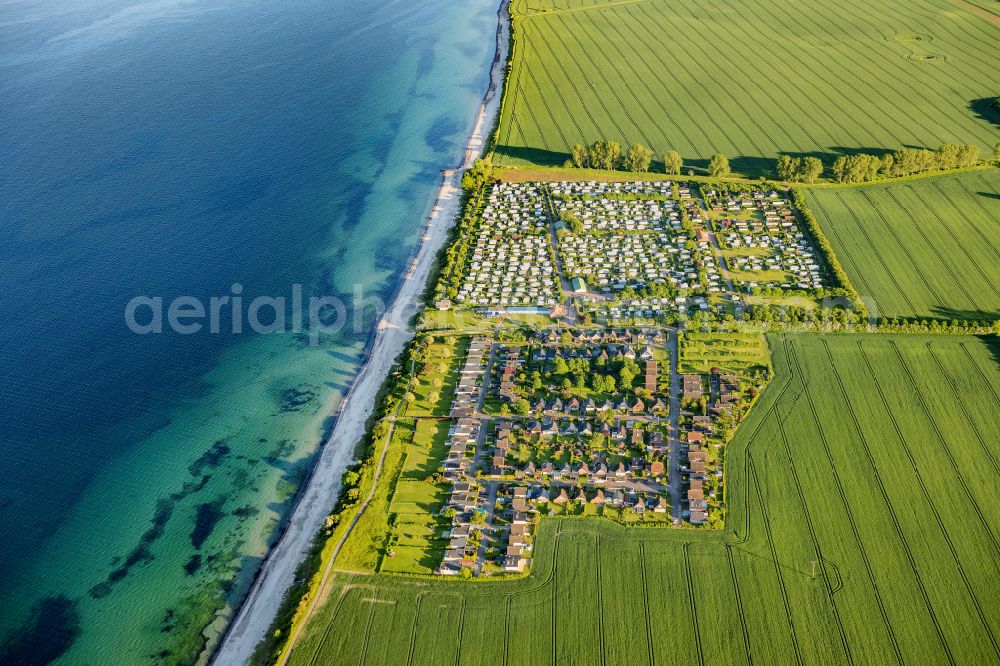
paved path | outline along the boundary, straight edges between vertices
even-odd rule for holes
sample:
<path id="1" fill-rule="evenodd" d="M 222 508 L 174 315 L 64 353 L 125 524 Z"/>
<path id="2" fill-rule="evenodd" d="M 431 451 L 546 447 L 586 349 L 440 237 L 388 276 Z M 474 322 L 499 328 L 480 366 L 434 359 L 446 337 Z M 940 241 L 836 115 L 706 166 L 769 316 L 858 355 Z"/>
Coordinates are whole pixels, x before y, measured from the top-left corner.
<path id="1" fill-rule="evenodd" d="M 671 498 L 672 514 L 675 520 L 681 520 L 681 487 L 679 418 L 681 406 L 681 394 L 679 364 L 679 349 L 677 329 L 671 327 L 668 331 L 667 351 L 670 370 L 669 391 L 670 395 L 669 408 L 669 483 Z"/>

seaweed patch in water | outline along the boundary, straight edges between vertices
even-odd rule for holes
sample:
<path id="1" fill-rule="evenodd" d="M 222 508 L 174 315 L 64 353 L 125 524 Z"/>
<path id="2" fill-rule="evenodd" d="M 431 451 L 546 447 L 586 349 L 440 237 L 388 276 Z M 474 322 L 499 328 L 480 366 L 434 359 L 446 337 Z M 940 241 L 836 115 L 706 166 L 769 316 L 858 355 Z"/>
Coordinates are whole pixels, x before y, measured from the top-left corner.
<path id="1" fill-rule="evenodd" d="M 210 502 L 199 504 L 196 509 L 195 525 L 191 532 L 190 539 L 194 548 L 199 549 L 214 530 L 219 520 L 224 516 L 223 507 L 225 503 L 225 497 L 220 497 Z"/>
<path id="2" fill-rule="evenodd" d="M 195 574 L 201 567 L 201 554 L 193 554 L 183 567 L 186 574 L 190 576 Z"/>
<path id="3" fill-rule="evenodd" d="M 93 598 L 102 598 L 109 594 L 114 584 L 125 578 L 133 567 L 153 561 L 156 557 L 152 556 L 151 547 L 163 534 L 167 523 L 173 515 L 174 508 L 178 502 L 186 497 L 203 489 L 211 477 L 206 474 L 196 481 L 190 481 L 183 484 L 181 490 L 157 501 L 150 527 L 142 534 L 137 545 L 124 559 L 121 564 L 114 568 L 103 581 L 90 588 L 89 593 Z"/>
<path id="4" fill-rule="evenodd" d="M 0 646 L 0 663 L 27 665 L 51 663 L 66 652 L 81 632 L 77 602 L 62 595 L 42 598 L 33 608 L 26 625 L 15 631 L 11 637 Z"/>
<path id="5" fill-rule="evenodd" d="M 188 467 L 191 474 L 196 476 L 202 473 L 206 467 L 211 468 L 216 467 L 224 456 L 230 452 L 230 448 L 222 440 L 218 440 Z"/>
<path id="6" fill-rule="evenodd" d="M 314 400 L 317 396 L 316 391 L 311 388 L 293 387 L 282 392 L 280 410 L 284 413 L 296 412 Z"/>

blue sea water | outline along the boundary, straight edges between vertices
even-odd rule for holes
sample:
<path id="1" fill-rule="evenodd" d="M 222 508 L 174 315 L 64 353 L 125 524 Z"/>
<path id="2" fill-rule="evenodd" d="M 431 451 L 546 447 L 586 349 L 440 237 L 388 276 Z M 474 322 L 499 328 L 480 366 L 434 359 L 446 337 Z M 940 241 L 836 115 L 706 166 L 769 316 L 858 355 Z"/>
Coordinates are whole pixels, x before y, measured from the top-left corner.
<path id="1" fill-rule="evenodd" d="M 443 167 L 456 164 L 484 90 L 494 43 L 496 5 L 489 1 L 319 0 L 0 0 L 0 455 L 4 465 L 0 502 L 0 663 L 187 663 L 215 638 L 229 607 L 243 591 L 304 476 L 334 407 L 357 369 L 371 326 L 371 310 L 355 325 L 311 345 L 304 334 L 247 332 L 134 334 L 125 323 L 125 306 L 134 296 L 208 298 L 232 294 L 237 283 L 246 302 L 259 295 L 290 297 L 295 284 L 308 296 L 363 293 L 388 299 L 417 245 Z"/>

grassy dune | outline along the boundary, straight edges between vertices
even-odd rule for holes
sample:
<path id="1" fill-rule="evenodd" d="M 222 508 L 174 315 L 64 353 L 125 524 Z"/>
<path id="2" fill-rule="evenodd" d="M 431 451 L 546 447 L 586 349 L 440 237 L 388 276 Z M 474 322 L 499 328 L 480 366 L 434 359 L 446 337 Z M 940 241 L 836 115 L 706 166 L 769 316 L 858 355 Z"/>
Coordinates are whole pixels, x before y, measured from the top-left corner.
<path id="1" fill-rule="evenodd" d="M 498 136 L 497 157 L 502 164 L 562 164 L 573 144 L 611 138 L 625 144 L 641 142 L 660 153 L 668 147 L 678 149 L 688 164 L 701 168 L 716 151 L 732 157 L 735 171 L 754 175 L 770 171 L 778 153 L 813 154 L 829 159 L 844 152 L 898 148 L 909 145 L 934 147 L 949 142 L 978 144 L 986 154 L 997 140 L 1000 116 L 988 106 L 1000 89 L 1000 30 L 974 6 L 951 0 L 847 0 L 843 2 L 756 0 L 725 0 L 708 4 L 695 0 L 514 0 L 516 51 Z"/>
<path id="2" fill-rule="evenodd" d="M 428 581 L 381 575 L 338 575 L 331 597 L 309 626 L 291 660 L 294 664 L 585 663 L 842 663 L 993 663 L 1000 659 L 1000 499 L 994 491 L 1000 475 L 1000 341 L 960 337 L 819 335 L 771 338 L 776 377 L 732 443 L 728 467 L 731 512 L 726 532 L 627 528 L 595 519 L 548 519 L 541 522 L 535 571 L 525 579 L 503 582 Z"/>
<path id="3" fill-rule="evenodd" d="M 874 299 L 881 316 L 974 319 L 1000 319 L 1000 177 L 1000 170 L 990 170 L 890 184 L 850 188 L 815 189 L 808 192 L 810 206 L 861 296 Z"/>

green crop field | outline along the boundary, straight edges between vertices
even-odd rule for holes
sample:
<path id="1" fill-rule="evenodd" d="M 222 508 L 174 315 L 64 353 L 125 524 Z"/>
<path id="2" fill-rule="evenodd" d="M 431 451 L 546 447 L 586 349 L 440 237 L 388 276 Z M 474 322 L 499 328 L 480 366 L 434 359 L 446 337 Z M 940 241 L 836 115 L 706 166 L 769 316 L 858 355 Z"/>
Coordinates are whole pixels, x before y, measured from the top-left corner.
<path id="1" fill-rule="evenodd" d="M 535 567 L 526 579 L 486 582 L 435 581 L 386 575 L 337 574 L 328 600 L 306 628 L 291 657 L 292 664 L 638 664 L 861 663 L 980 664 L 1000 661 L 1000 495 L 1000 342 L 996 338 L 848 335 L 775 336 L 769 339 L 776 376 L 732 443 L 727 465 L 730 515 L 725 531 L 627 528 L 599 519 L 544 519 L 539 527 Z"/>
<path id="2" fill-rule="evenodd" d="M 871 310 L 887 317 L 923 317 L 1000 320 L 1000 169 L 913 180 L 894 184 L 846 188 L 808 190 L 809 204 L 861 297 L 872 298 L 877 306 Z"/>
<path id="3" fill-rule="evenodd" d="M 639 141 L 660 153 L 669 147 L 679 151 L 688 165 L 703 166 L 716 151 L 732 157 L 734 171 L 755 175 L 770 170 L 779 152 L 830 157 L 846 152 L 917 145 L 934 148 L 948 142 L 977 144 L 986 155 L 998 139 L 999 116 L 988 104 L 1000 91 L 1000 30 L 980 8 L 957 0 L 847 0 L 833 3 L 820 0 L 724 0 L 708 4 L 697 0 L 514 0 L 515 52 L 495 153 L 502 164 L 562 164 L 573 144 L 611 138 L 625 145 Z"/>

